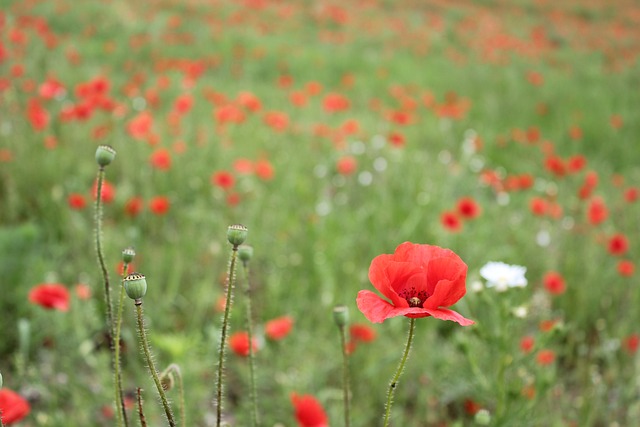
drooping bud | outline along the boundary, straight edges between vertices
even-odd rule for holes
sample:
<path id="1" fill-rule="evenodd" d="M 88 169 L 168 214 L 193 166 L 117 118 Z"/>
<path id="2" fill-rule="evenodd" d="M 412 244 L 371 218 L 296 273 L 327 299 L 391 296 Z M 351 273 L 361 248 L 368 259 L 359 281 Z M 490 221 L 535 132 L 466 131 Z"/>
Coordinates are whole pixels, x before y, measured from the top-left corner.
<path id="1" fill-rule="evenodd" d="M 227 236 L 228 241 L 235 247 L 237 247 L 243 243 L 247 239 L 248 229 L 243 225 L 239 224 L 235 224 L 228 227 Z"/>
<path id="2" fill-rule="evenodd" d="M 160 379 L 161 385 L 163 389 L 163 390 L 167 391 L 171 390 L 174 386 L 175 385 L 175 381 L 174 376 L 172 372 L 165 372 L 161 374 Z"/>
<path id="3" fill-rule="evenodd" d="M 122 259 L 124 263 L 129 264 L 132 262 L 136 254 L 134 248 L 130 247 L 126 247 L 122 252 Z"/>
<path id="4" fill-rule="evenodd" d="M 349 317 L 348 307 L 344 305 L 339 305 L 334 307 L 333 311 L 333 315 L 335 323 L 341 328 L 345 326 L 348 323 Z"/>
<path id="5" fill-rule="evenodd" d="M 245 264 L 249 262 L 253 255 L 253 247 L 246 245 L 242 245 L 238 247 L 238 256 L 241 261 Z"/>
<path id="6" fill-rule="evenodd" d="M 140 299 L 145 296 L 147 289 L 147 285 L 145 276 L 141 274 L 137 273 L 128 274 L 123 280 L 125 291 L 129 298 L 136 300 Z"/>
<path id="7" fill-rule="evenodd" d="M 115 158 L 116 152 L 111 146 L 107 145 L 100 145 L 97 149 L 95 155 L 96 160 L 99 166 L 104 167 L 110 164 Z"/>

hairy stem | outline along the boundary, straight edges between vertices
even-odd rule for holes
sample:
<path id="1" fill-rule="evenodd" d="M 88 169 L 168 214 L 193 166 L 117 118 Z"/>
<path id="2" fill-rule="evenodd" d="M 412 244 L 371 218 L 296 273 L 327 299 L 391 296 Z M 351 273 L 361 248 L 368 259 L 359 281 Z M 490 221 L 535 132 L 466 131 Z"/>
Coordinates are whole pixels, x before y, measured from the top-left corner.
<path id="1" fill-rule="evenodd" d="M 137 397 L 138 411 L 141 427 L 147 427 L 146 420 L 143 410 L 143 405 L 142 396 L 141 394 L 142 390 L 139 386 L 136 391 Z"/>
<path id="2" fill-rule="evenodd" d="M 384 427 L 388 426 L 393 400 L 392 400 L 395 389 L 398 381 L 402 373 L 410 351 L 413 339 L 415 326 L 415 318 L 410 318 L 410 325 L 408 337 L 402 358 L 394 376 L 391 381 L 387 394 L 386 408 L 385 413 L 384 423 Z"/>
<path id="3" fill-rule="evenodd" d="M 120 342 L 122 318 L 125 292 L 123 284 L 121 283 L 119 294 L 119 300 L 116 313 L 114 344 L 115 348 L 114 355 L 115 385 L 115 390 L 117 406 L 119 406 L 121 412 L 116 411 L 119 415 L 118 418 L 118 425 L 122 425 L 120 423 L 124 422 L 124 426 L 128 427 L 129 425 L 125 406 L 121 374 L 120 349 Z M 122 277 L 124 278 L 128 272 L 128 263 L 124 263 Z"/>
<path id="4" fill-rule="evenodd" d="M 227 285 L 225 305 L 218 356 L 218 363 L 216 383 L 216 426 L 220 427 L 222 419 L 222 404 L 223 384 L 224 362 L 227 332 L 229 323 L 230 313 L 230 309 L 232 302 L 232 291 L 234 286 L 235 276 L 235 268 L 238 248 L 235 244 L 232 249 L 232 253 L 227 278 Z"/>
<path id="5" fill-rule="evenodd" d="M 343 364 L 343 394 L 344 416 L 344 423 L 345 427 L 350 427 L 350 401 L 349 397 L 350 393 L 349 388 L 349 373 L 348 354 L 347 356 L 345 329 L 344 324 L 339 326 L 340 333 Z"/>
<path id="6" fill-rule="evenodd" d="M 150 372 L 158 391 L 164 411 L 170 426 L 175 427 L 176 426 L 174 418 L 163 388 L 153 361 L 149 344 L 147 338 L 144 324 L 142 306 L 142 300 L 136 300 L 135 303 L 137 318 L 138 331 L 140 340 L 142 344 L 145 357 Z"/>
<path id="7" fill-rule="evenodd" d="M 252 409 L 252 426 L 258 426 L 258 412 L 257 391 L 255 365 L 255 352 L 252 344 L 253 336 L 252 294 L 250 284 L 248 262 L 243 262 L 246 286 L 247 304 L 247 308 L 246 312 L 247 318 L 247 326 L 249 345 L 249 356 L 250 378 Z"/>

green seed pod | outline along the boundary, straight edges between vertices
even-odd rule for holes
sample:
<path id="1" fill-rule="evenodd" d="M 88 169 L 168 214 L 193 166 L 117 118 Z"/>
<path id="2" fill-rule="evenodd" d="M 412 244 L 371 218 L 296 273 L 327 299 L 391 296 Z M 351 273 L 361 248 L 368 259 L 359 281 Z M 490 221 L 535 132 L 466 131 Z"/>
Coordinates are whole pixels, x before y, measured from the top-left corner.
<path id="1" fill-rule="evenodd" d="M 343 305 L 339 305 L 333 308 L 333 315 L 335 323 L 340 327 L 343 327 L 348 323 L 349 317 L 348 307 L 347 307 Z"/>
<path id="2" fill-rule="evenodd" d="M 128 264 L 132 262 L 136 254 L 134 249 L 131 247 L 127 247 L 129 248 L 125 248 L 122 252 L 122 259 L 124 263 Z"/>
<path id="3" fill-rule="evenodd" d="M 475 415 L 475 422 L 479 425 L 485 426 L 490 424 L 491 422 L 491 415 L 488 410 L 484 409 L 480 409 Z"/>
<path id="4" fill-rule="evenodd" d="M 108 165 L 115 159 L 116 152 L 111 146 L 107 145 L 99 145 L 96 151 L 95 157 L 97 162 L 99 166 L 103 167 Z"/>
<path id="5" fill-rule="evenodd" d="M 124 284 L 125 290 L 129 298 L 136 300 L 140 299 L 145 296 L 147 289 L 147 285 L 146 280 L 144 275 L 137 273 L 132 273 L 127 275 L 124 279 Z"/>
<path id="6" fill-rule="evenodd" d="M 241 261 L 246 264 L 252 258 L 253 252 L 253 247 L 246 245 L 242 245 L 238 247 L 238 256 Z"/>
<path id="7" fill-rule="evenodd" d="M 239 224 L 235 224 L 228 227 L 227 236 L 228 241 L 235 247 L 237 247 L 245 241 L 247 237 L 248 229 L 243 225 Z"/>

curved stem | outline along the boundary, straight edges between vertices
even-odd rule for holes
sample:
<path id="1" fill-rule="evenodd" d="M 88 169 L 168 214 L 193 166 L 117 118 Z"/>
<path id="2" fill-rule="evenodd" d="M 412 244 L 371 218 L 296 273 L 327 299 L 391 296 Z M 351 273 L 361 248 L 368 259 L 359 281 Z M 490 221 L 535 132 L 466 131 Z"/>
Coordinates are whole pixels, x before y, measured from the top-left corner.
<path id="1" fill-rule="evenodd" d="M 252 342 L 253 344 L 252 296 L 249 278 L 249 268 L 247 262 L 243 262 L 246 285 L 247 305 L 246 315 L 247 313 L 247 326 L 249 346 L 249 358 L 250 376 L 251 390 L 252 412 L 252 426 L 258 426 L 258 413 L 257 392 L 255 366 L 255 354 Z"/>
<path id="2" fill-rule="evenodd" d="M 182 426 L 186 426 L 185 402 L 184 395 L 184 385 L 182 376 L 181 371 L 179 365 L 172 363 L 160 374 L 161 382 L 165 375 L 170 375 L 170 373 L 174 373 L 176 375 L 178 383 L 179 401 L 181 424 Z"/>
<path id="3" fill-rule="evenodd" d="M 384 427 L 388 426 L 389 419 L 391 411 L 392 402 L 393 394 L 397 385 L 399 378 L 402 373 L 410 351 L 414 334 L 415 324 L 415 318 L 410 318 L 410 326 L 409 333 L 407 341 L 402 358 L 394 376 L 389 386 L 387 394 L 386 408 L 384 422 Z"/>
<path id="4" fill-rule="evenodd" d="M 340 332 L 342 353 L 343 359 L 343 391 L 344 417 L 345 427 L 350 427 L 350 417 L 349 384 L 349 372 L 348 357 L 346 347 L 345 327 L 342 324 L 339 328 Z"/>
<path id="5" fill-rule="evenodd" d="M 222 419 L 222 403 L 223 385 L 224 359 L 227 333 L 230 315 L 230 309 L 232 302 L 232 291 L 234 286 L 235 276 L 235 269 L 238 247 L 234 245 L 232 249 L 232 253 L 229 266 L 225 305 L 218 356 L 218 363 L 216 383 L 216 426 L 220 427 Z"/>
<path id="6" fill-rule="evenodd" d="M 157 388 L 166 416 L 171 427 L 175 427 L 176 425 L 167 399 L 152 358 L 151 353 L 144 326 L 142 306 L 142 300 L 136 300 L 135 302 L 139 337 L 142 344 L 146 360 L 149 370 Z"/>

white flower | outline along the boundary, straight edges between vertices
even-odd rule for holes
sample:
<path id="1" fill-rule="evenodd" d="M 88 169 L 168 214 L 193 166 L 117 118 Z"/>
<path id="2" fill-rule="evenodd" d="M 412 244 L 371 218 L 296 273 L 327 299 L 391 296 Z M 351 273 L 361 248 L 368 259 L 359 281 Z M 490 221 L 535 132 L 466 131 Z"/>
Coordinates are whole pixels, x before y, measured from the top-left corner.
<path id="1" fill-rule="evenodd" d="M 527 285 L 527 280 L 525 277 L 526 267 L 515 265 L 510 265 L 500 262 L 489 262 L 480 269 L 480 274 L 487 282 L 486 288 L 495 287 L 496 291 L 503 292 L 512 287 L 523 287 Z"/>

